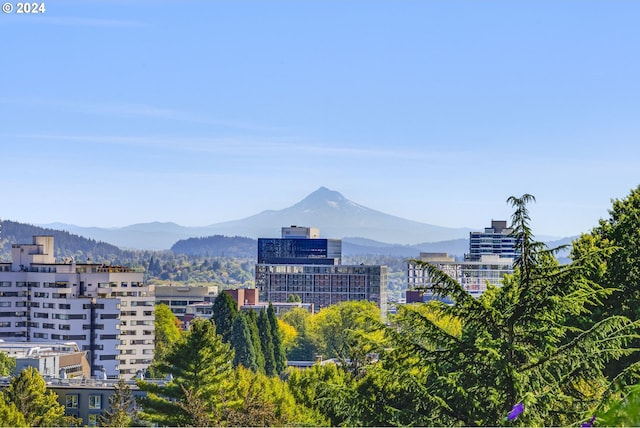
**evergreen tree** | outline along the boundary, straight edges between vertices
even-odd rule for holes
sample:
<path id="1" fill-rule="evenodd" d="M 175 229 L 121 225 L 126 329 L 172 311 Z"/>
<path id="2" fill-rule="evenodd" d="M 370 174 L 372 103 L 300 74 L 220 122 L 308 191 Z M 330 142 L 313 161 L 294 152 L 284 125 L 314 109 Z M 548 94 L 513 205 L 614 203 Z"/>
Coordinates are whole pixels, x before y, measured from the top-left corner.
<path id="1" fill-rule="evenodd" d="M 130 388 L 123 379 L 119 379 L 118 383 L 114 387 L 114 391 L 110 396 L 108 400 L 108 408 L 104 410 L 103 414 L 99 416 L 99 420 L 100 426 L 107 427 L 128 427 L 136 419 L 137 411 L 135 407 L 135 401 L 132 396 Z"/>
<path id="2" fill-rule="evenodd" d="M 188 412 L 190 408 L 189 400 L 200 400 L 199 403 L 204 403 L 209 420 L 208 425 L 215 425 L 219 422 L 217 418 L 217 407 L 227 390 L 231 388 L 233 352 L 228 344 L 223 342 L 221 336 L 216 334 L 215 326 L 210 320 L 196 319 L 191 323 L 190 329 L 184 334 L 167 355 L 164 362 L 158 365 L 158 371 L 163 374 L 172 376 L 172 380 L 163 386 L 139 380 L 140 389 L 148 392 L 148 397 L 140 400 L 144 412 L 140 413 L 143 419 L 162 425 L 179 426 L 201 424 L 203 415 Z"/>
<path id="3" fill-rule="evenodd" d="M 25 369 L 17 376 L 11 379 L 10 383 L 4 392 L 7 402 L 12 403 L 23 416 L 27 425 L 31 427 L 43 427 L 74 426 L 82 422 L 73 416 L 65 416 L 65 408 L 58 402 L 56 393 L 47 390 L 45 381 L 40 374 L 37 369 L 30 367 Z"/>
<path id="4" fill-rule="evenodd" d="M 255 372 L 258 368 L 256 361 L 255 349 L 254 348 L 249 327 L 245 315 L 240 314 L 235 317 L 233 323 L 231 337 L 231 345 L 234 350 L 234 366 L 237 367 L 240 365 Z"/>
<path id="5" fill-rule="evenodd" d="M 258 316 L 257 312 L 253 310 L 246 312 L 246 319 L 248 327 L 250 331 L 252 344 L 254 349 L 256 361 L 256 372 L 261 373 L 265 373 L 265 359 L 261 343 L 260 335 L 257 324 Z"/>
<path id="6" fill-rule="evenodd" d="M 270 302 L 267 311 L 267 315 L 273 343 L 274 355 L 274 360 L 275 374 L 283 373 L 287 366 L 285 350 L 283 344 L 282 337 L 273 305 Z"/>
<path id="7" fill-rule="evenodd" d="M 261 347 L 265 363 L 265 373 L 268 375 L 274 375 L 278 374 L 276 371 L 276 364 L 275 360 L 273 339 L 271 333 L 271 329 L 267 314 L 265 310 L 261 309 L 257 321 L 257 325 L 259 332 Z"/>
<path id="8" fill-rule="evenodd" d="M 583 313 L 611 291 L 585 279 L 585 274 L 600 265 L 596 254 L 575 260 L 569 265 L 560 266 L 554 256 L 554 251 L 533 240 L 526 204 L 534 200 L 529 194 L 519 198 L 508 198 L 515 210 L 512 220 L 515 235 L 521 246 L 521 254 L 516 261 L 514 274 L 506 276 L 501 287 L 490 287 L 480 298 L 474 298 L 457 282 L 429 263 L 417 261 L 432 278 L 434 296 L 451 298 L 452 304 L 435 301 L 425 304 L 434 316 L 429 316 L 412 306 L 401 307 L 396 325 L 385 330 L 391 342 L 386 351 L 380 353 L 380 364 L 369 370 L 336 409 L 347 425 L 432 425 L 497 426 L 501 424 L 559 426 L 573 425 L 590 418 L 612 384 L 602 373 L 607 361 L 633 352 L 626 347 L 639 325 L 619 316 L 606 318 L 577 332 L 566 322 L 569 317 Z M 452 322 L 440 323 L 442 317 Z"/>
<path id="9" fill-rule="evenodd" d="M 231 333 L 234 318 L 238 313 L 238 308 L 237 304 L 229 294 L 221 290 L 214 301 L 212 311 L 213 311 L 212 318 L 216 326 L 217 333 L 221 335 L 225 343 L 230 343 Z"/>

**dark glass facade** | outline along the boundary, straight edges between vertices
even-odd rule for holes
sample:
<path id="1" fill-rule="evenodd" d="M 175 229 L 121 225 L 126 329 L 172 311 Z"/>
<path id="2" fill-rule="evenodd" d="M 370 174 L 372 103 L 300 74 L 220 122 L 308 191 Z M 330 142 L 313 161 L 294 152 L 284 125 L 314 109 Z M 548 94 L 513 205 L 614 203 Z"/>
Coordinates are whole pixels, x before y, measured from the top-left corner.
<path id="1" fill-rule="evenodd" d="M 296 264 L 319 265 L 335 265 L 340 264 L 341 258 L 341 241 L 336 239 L 302 239 L 258 238 L 258 264 Z"/>

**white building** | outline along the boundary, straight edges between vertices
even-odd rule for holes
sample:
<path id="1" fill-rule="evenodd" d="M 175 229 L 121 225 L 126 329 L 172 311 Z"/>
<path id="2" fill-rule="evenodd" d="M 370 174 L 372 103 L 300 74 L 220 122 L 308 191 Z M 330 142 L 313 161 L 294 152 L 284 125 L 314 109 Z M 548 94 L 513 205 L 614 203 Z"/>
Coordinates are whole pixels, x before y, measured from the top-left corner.
<path id="1" fill-rule="evenodd" d="M 437 268 L 459 283 L 467 291 L 476 297 L 486 291 L 488 285 L 500 286 L 504 275 L 513 273 L 513 259 L 494 255 L 481 255 L 478 261 L 456 261 L 455 258 L 444 253 L 420 253 L 420 261 L 429 263 Z M 417 263 L 409 262 L 407 268 L 408 291 L 407 298 L 408 303 L 423 299 L 423 294 L 429 301 L 431 293 L 429 289 L 433 287 L 432 279 L 427 270 Z M 410 297 L 412 290 L 421 290 L 417 295 Z"/>
<path id="2" fill-rule="evenodd" d="M 0 338 L 15 341 L 74 341 L 84 350 L 88 351 L 92 375 L 97 376 L 105 370 L 109 377 L 134 377 L 138 371 L 146 369 L 153 359 L 154 341 L 154 301 L 153 291 L 143 283 L 143 274 L 124 267 L 76 263 L 71 259 L 56 264 L 54 253 L 54 238 L 50 236 L 34 236 L 32 244 L 14 244 L 11 249 L 12 263 L 0 263 Z"/>

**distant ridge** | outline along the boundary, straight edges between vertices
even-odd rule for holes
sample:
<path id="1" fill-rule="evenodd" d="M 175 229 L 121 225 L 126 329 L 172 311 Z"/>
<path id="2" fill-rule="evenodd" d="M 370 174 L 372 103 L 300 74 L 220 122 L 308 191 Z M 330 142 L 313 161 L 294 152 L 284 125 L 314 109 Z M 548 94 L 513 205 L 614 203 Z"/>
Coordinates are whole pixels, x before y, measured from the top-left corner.
<path id="1" fill-rule="evenodd" d="M 4 259 L 9 262 L 10 249 L 12 244 L 27 244 L 32 243 L 33 235 L 50 235 L 54 237 L 55 243 L 55 257 L 58 258 L 73 256 L 80 262 L 85 262 L 89 258 L 95 262 L 112 261 L 123 257 L 125 252 L 116 246 L 111 244 L 90 239 L 61 230 L 57 230 L 53 228 L 47 228 L 6 220 L 1 221 L 2 229 L 0 252 L 5 255 Z"/>
<path id="2" fill-rule="evenodd" d="M 468 238 L 470 229 L 466 228 L 448 228 L 412 221 L 371 209 L 349 200 L 338 192 L 321 186 L 295 205 L 279 210 L 267 210 L 255 215 L 238 220 L 197 227 L 186 227 L 171 223 L 142 223 L 119 228 L 90 228 L 58 223 L 44 226 L 60 228 L 76 234 L 111 243 L 122 248 L 168 250 L 173 244 L 182 239 L 219 235 L 228 236 L 240 236 L 256 239 L 260 237 L 280 237 L 281 227 L 292 225 L 319 227 L 322 237 L 329 238 L 359 237 L 381 242 L 403 245 L 413 245 L 418 243 L 443 241 Z"/>

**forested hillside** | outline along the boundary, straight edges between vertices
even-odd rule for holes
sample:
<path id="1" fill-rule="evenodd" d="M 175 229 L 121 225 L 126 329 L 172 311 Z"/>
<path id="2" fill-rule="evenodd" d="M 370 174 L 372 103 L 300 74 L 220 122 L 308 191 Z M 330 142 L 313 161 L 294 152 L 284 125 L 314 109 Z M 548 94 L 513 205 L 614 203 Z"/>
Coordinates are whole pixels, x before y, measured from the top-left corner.
<path id="1" fill-rule="evenodd" d="M 177 242 L 171 247 L 171 251 L 178 254 L 195 255 L 214 257 L 225 257 L 256 258 L 257 250 L 257 240 L 245 237 L 233 236 L 235 237 L 228 237 L 220 235 L 184 239 Z"/>
<path id="2" fill-rule="evenodd" d="M 19 244 L 32 243 L 33 235 L 50 235 L 55 237 L 55 257 L 59 258 L 72 256 L 78 260 L 84 262 L 89 258 L 95 262 L 104 262 L 120 260 L 124 257 L 129 257 L 131 252 L 124 251 L 114 245 L 89 239 L 63 231 L 45 228 L 11 221 L 5 220 L 1 222 L 0 241 L 0 260 L 9 260 L 11 244 Z"/>

